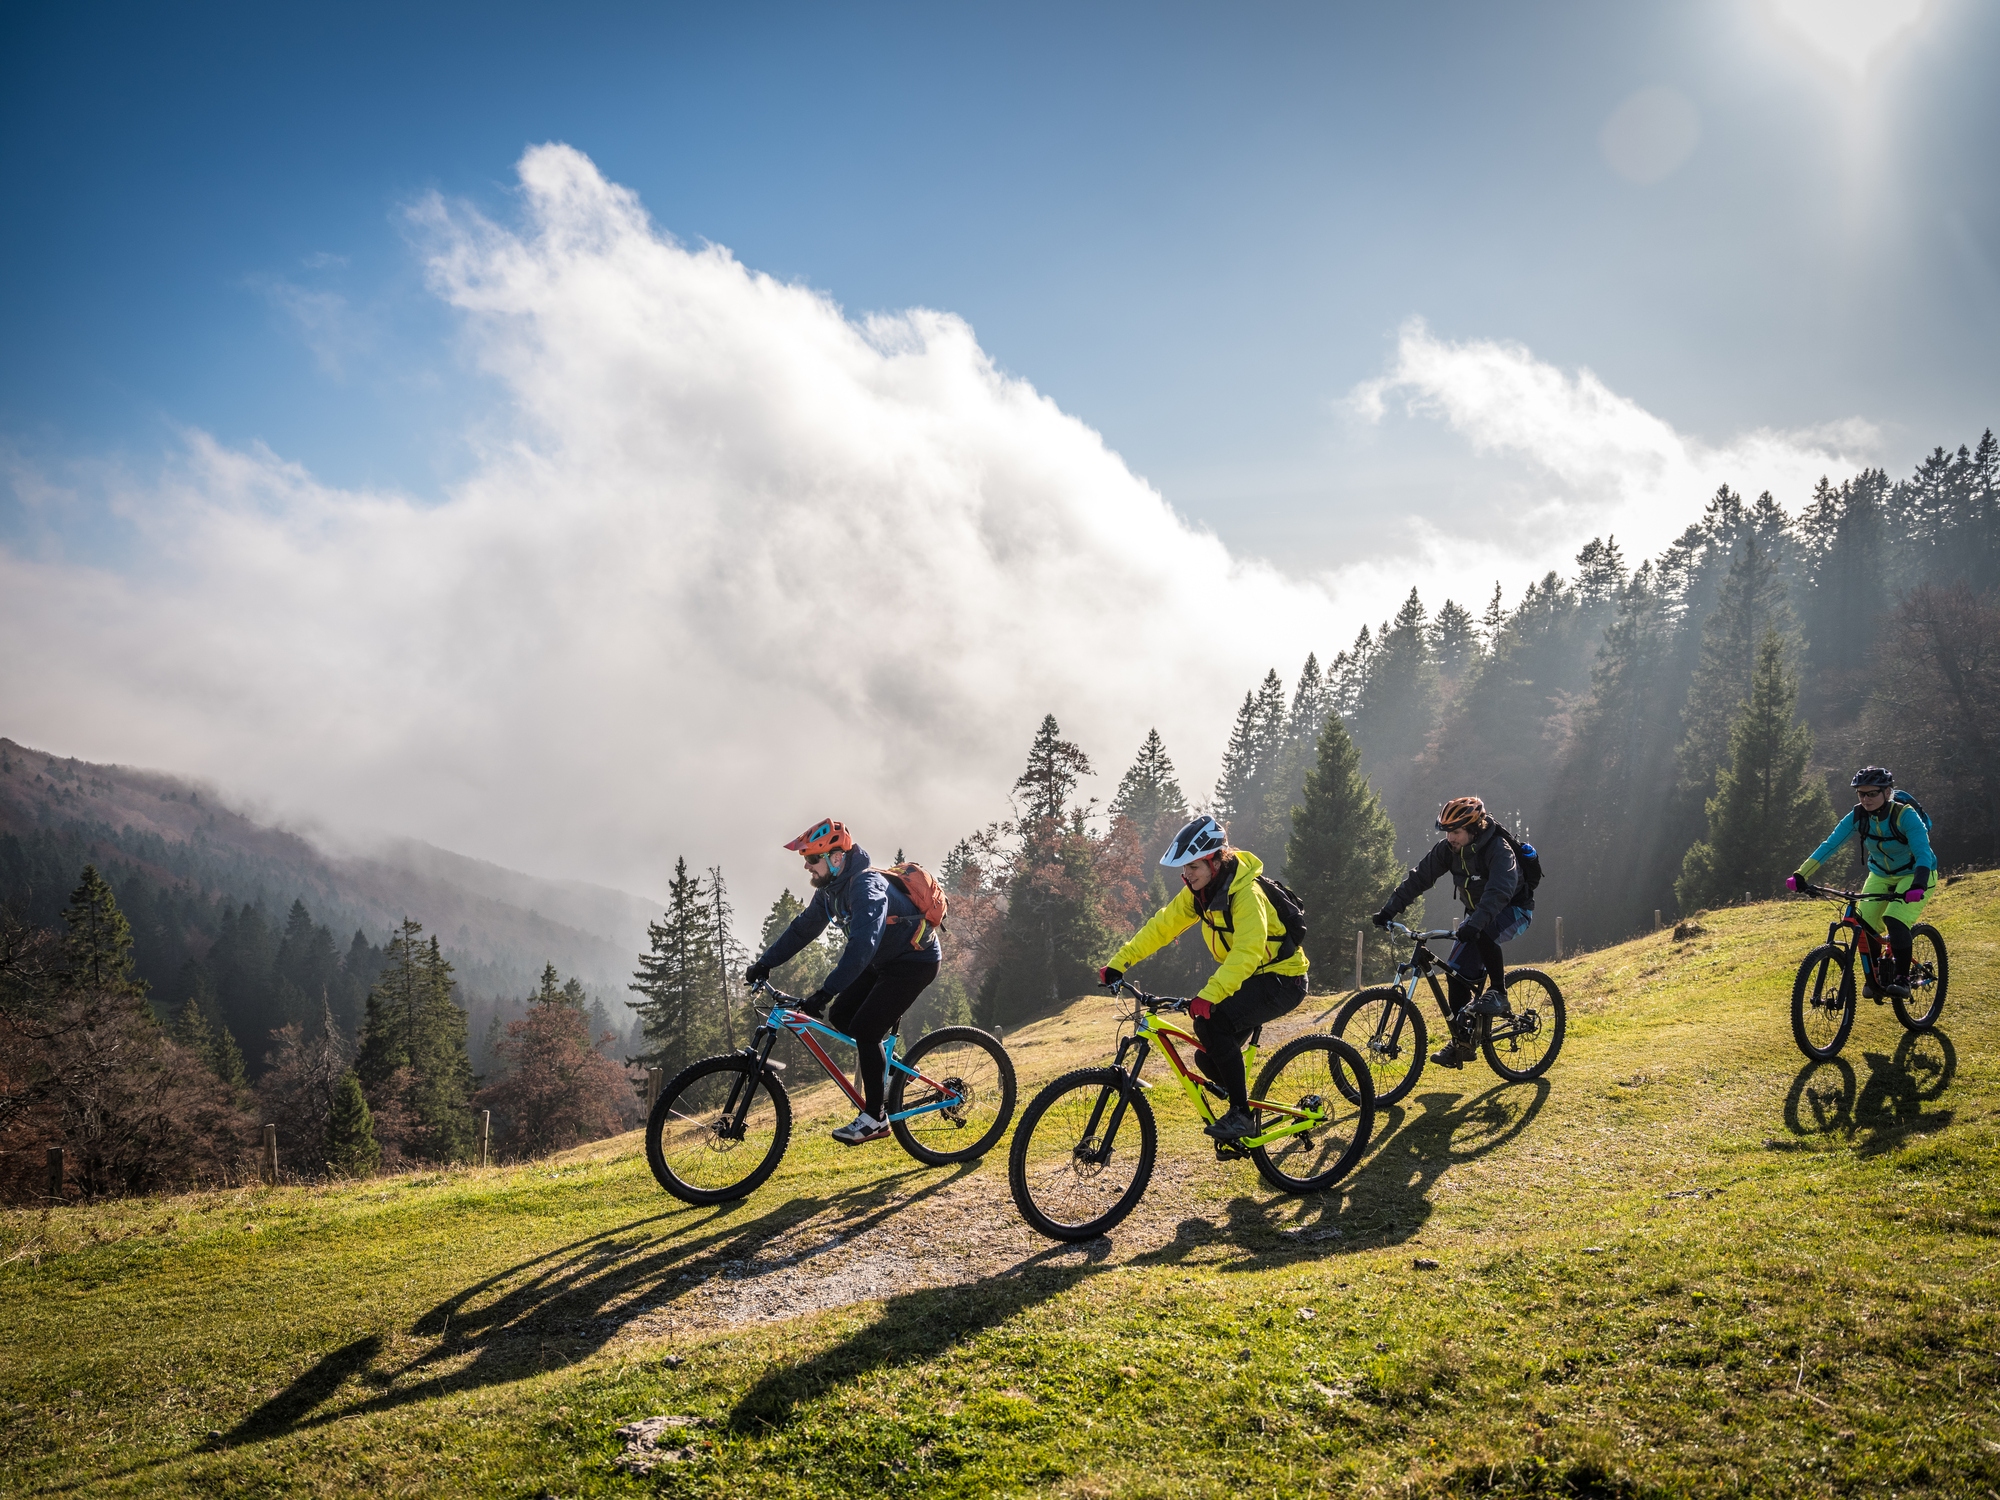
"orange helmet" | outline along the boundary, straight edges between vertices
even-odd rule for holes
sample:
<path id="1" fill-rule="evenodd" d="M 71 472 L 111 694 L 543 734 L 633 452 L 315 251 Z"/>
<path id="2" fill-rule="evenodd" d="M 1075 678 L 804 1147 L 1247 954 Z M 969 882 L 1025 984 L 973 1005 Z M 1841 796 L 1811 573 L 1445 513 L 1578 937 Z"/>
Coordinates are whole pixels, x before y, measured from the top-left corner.
<path id="1" fill-rule="evenodd" d="M 824 854 L 837 850 L 845 851 L 854 848 L 854 842 L 842 823 L 828 819 L 817 822 L 804 833 L 784 846 L 788 850 L 805 854 Z"/>
<path id="2" fill-rule="evenodd" d="M 1462 796 L 1451 800 L 1444 805 L 1435 822 L 1436 829 L 1448 832 L 1463 829 L 1475 829 L 1485 820 L 1486 813 L 1482 799 L 1475 796 Z"/>

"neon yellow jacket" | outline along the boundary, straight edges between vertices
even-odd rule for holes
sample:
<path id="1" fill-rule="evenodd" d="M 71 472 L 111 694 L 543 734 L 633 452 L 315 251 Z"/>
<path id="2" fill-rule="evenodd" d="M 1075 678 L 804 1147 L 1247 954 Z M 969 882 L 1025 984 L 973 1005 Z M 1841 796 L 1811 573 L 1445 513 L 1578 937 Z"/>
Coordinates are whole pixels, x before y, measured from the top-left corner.
<path id="1" fill-rule="evenodd" d="M 1238 850 L 1234 857 L 1226 910 L 1220 902 L 1198 913 L 1192 893 L 1186 886 L 1111 958 L 1109 966 L 1124 970 L 1161 949 L 1199 922 L 1204 940 L 1220 967 L 1198 995 L 1214 1004 L 1232 996 L 1253 974 L 1304 975 L 1310 966 L 1302 946 L 1280 962 L 1273 961 L 1284 937 L 1282 921 L 1255 879 L 1264 867 L 1257 856 Z M 1226 863 L 1219 875 L 1231 872 Z"/>

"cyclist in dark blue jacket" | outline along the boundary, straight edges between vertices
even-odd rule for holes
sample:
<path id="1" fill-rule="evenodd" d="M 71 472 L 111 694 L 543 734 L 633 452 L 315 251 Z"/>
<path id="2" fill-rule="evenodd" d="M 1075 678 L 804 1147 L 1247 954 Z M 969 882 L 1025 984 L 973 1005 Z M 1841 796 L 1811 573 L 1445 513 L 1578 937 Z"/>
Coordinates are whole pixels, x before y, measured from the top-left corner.
<path id="1" fill-rule="evenodd" d="M 823 820 L 784 847 L 802 854 L 815 897 L 745 973 L 750 983 L 758 982 L 806 947 L 832 923 L 846 934 L 846 949 L 827 979 L 799 1008 L 817 1016 L 827 1011 L 827 1023 L 853 1038 L 859 1052 L 864 1109 L 852 1123 L 832 1132 L 834 1139 L 853 1146 L 888 1135 L 884 1101 L 886 1062 L 881 1043 L 911 1004 L 937 977 L 942 957 L 941 941 L 908 896 L 870 864 L 869 856 L 837 821 Z"/>

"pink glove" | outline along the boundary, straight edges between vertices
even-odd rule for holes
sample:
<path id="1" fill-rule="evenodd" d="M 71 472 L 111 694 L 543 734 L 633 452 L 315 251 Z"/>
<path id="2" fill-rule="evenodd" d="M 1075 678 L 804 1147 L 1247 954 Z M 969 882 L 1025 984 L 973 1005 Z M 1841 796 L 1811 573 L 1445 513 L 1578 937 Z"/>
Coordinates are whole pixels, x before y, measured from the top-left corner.
<path id="1" fill-rule="evenodd" d="M 1914 904 L 1922 901 L 1927 896 L 1927 888 L 1911 888 L 1903 894 L 1902 899 L 1906 904 Z"/>
<path id="2" fill-rule="evenodd" d="M 1789 891 L 1798 892 L 1804 888 L 1804 884 L 1798 875 L 1795 874 L 1787 877 L 1785 884 Z"/>
<path id="3" fill-rule="evenodd" d="M 1213 1008 L 1212 1003 L 1205 999 L 1197 998 L 1190 1001 L 1189 1012 L 1195 1019 L 1206 1020 L 1211 1016 Z"/>

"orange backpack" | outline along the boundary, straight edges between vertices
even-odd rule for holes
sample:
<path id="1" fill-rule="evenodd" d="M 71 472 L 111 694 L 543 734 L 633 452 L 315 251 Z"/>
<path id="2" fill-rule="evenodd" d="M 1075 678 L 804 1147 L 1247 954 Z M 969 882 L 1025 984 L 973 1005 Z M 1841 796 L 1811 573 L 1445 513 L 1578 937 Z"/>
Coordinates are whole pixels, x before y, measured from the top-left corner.
<path id="1" fill-rule="evenodd" d="M 916 905 L 919 915 L 910 943 L 911 947 L 921 947 L 931 928 L 944 929 L 948 914 L 948 899 L 935 878 L 916 861 L 904 861 L 875 869 Z M 892 915 L 886 919 L 890 923 L 908 920 Z"/>

